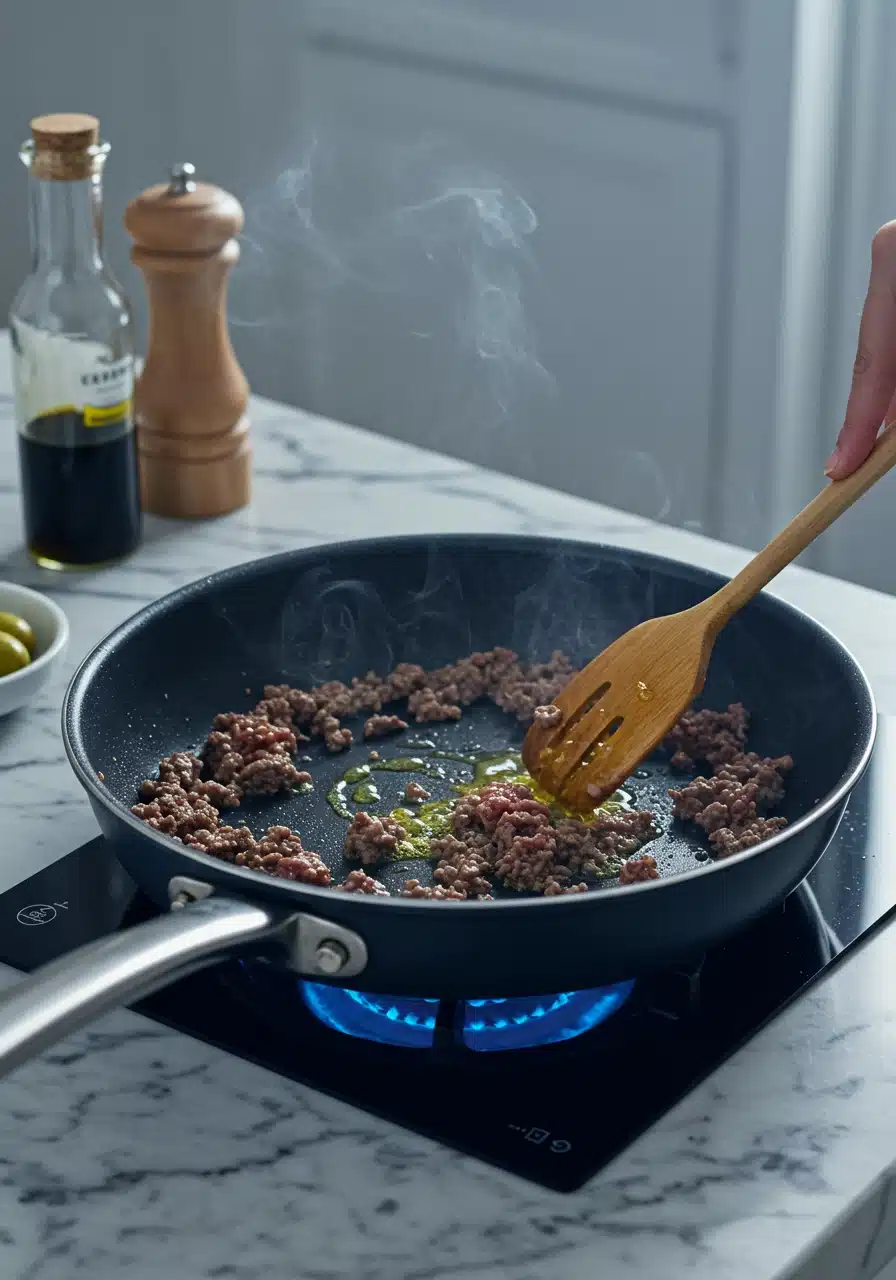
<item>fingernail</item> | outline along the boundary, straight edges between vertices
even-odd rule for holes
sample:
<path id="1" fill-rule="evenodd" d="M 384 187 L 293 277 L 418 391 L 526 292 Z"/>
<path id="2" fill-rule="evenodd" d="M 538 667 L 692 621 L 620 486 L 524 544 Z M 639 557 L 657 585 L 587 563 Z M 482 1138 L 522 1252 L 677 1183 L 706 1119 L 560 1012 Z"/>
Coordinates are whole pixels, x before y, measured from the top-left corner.
<path id="1" fill-rule="evenodd" d="M 837 467 L 841 459 L 842 455 L 838 445 L 829 457 L 825 466 L 825 475 L 831 476 L 834 471 Z"/>

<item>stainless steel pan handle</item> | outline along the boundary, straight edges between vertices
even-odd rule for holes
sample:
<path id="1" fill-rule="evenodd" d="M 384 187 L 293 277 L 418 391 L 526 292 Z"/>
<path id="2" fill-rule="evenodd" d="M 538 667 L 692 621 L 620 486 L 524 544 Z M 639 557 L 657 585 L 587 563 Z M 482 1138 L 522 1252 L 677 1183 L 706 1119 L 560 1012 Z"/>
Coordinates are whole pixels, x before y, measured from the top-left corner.
<path id="1" fill-rule="evenodd" d="M 177 979 L 218 962 L 238 951 L 260 949 L 273 943 L 283 949 L 285 964 L 297 972 L 320 976 L 349 976 L 362 970 L 368 957 L 362 940 L 348 930 L 313 916 L 226 897 L 208 896 L 196 902 L 196 889 L 210 890 L 193 882 L 171 881 L 173 906 L 182 908 L 114 935 L 88 944 L 48 964 L 0 996 L 0 1077 L 110 1008 L 139 999 Z M 177 891 L 183 882 L 190 886 L 186 894 Z"/>

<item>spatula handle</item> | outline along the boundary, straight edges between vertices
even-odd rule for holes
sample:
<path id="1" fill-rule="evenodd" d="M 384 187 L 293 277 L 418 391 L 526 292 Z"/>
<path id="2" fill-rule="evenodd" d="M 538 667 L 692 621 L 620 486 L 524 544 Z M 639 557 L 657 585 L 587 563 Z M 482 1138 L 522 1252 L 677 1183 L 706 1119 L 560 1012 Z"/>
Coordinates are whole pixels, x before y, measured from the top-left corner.
<path id="1" fill-rule="evenodd" d="M 719 629 L 792 561 L 896 463 L 896 422 L 888 425 L 879 437 L 871 454 L 857 470 L 844 479 L 831 482 L 761 551 L 729 582 L 705 603 L 714 627 Z"/>

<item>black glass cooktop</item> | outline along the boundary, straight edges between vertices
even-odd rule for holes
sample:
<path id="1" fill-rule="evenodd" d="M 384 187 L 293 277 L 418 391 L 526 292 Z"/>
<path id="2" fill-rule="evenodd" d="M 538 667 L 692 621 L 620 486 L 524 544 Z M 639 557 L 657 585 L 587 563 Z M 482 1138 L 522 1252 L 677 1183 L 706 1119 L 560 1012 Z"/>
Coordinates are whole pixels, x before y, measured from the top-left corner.
<path id="1" fill-rule="evenodd" d="M 557 1191 L 574 1191 L 753 1034 L 791 999 L 887 917 L 896 905 L 896 861 L 892 852 L 896 826 L 891 798 L 896 788 L 896 720 L 882 719 L 872 765 L 853 796 L 833 842 L 811 876 L 788 900 L 725 944 L 671 971 L 607 988 L 504 1001 L 405 1000 L 302 982 L 262 961 L 230 961 L 179 982 L 134 1006 L 141 1014 Z M 155 913 L 98 838 L 0 897 L 0 960 L 29 971 L 80 944 Z"/>

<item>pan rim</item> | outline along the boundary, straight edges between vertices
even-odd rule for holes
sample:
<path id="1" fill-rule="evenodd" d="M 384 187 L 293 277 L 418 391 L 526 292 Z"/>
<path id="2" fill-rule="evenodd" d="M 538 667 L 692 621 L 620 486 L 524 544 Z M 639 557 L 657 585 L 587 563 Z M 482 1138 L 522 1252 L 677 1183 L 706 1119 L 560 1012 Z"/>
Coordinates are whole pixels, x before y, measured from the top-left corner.
<path id="1" fill-rule="evenodd" d="M 203 867 L 215 870 L 214 881 L 232 882 L 234 892 L 252 900 L 260 873 L 222 861 L 153 829 L 132 814 L 129 808 L 101 784 L 90 761 L 77 724 L 76 710 L 94 669 L 131 634 L 149 623 L 155 615 L 202 595 L 209 582 L 226 583 L 244 577 L 249 567 L 271 569 L 325 553 L 330 555 L 425 546 L 432 542 L 457 546 L 502 545 L 519 551 L 556 549 L 572 556 L 577 552 L 629 559 L 644 568 L 665 569 L 704 579 L 711 590 L 731 580 L 726 575 L 681 560 L 610 543 L 525 534 L 499 533 L 432 533 L 395 535 L 321 543 L 244 561 L 174 589 L 137 611 L 105 635 L 81 660 L 70 680 L 63 699 L 61 717 L 63 744 L 71 768 L 84 790 L 134 831 L 135 836 L 146 839 L 196 865 L 198 877 Z M 336 886 L 323 887 L 264 876 L 266 895 L 294 903 L 296 910 L 308 909 L 308 899 L 321 901 L 321 909 L 337 893 L 343 911 L 365 910 L 369 905 L 403 911 L 442 909 L 463 914 L 502 910 L 545 909 L 583 910 L 599 901 L 613 901 L 689 882 L 693 877 L 713 875 L 768 853 L 833 812 L 849 795 L 868 767 L 877 737 L 878 714 L 875 696 L 865 671 L 853 654 L 828 628 L 800 608 L 764 589 L 755 602 L 798 618 L 819 631 L 847 659 L 866 698 L 868 720 L 865 744 L 854 767 L 827 796 L 785 829 L 755 847 L 659 879 L 603 889 L 595 893 L 457 902 L 342 893 Z"/>

